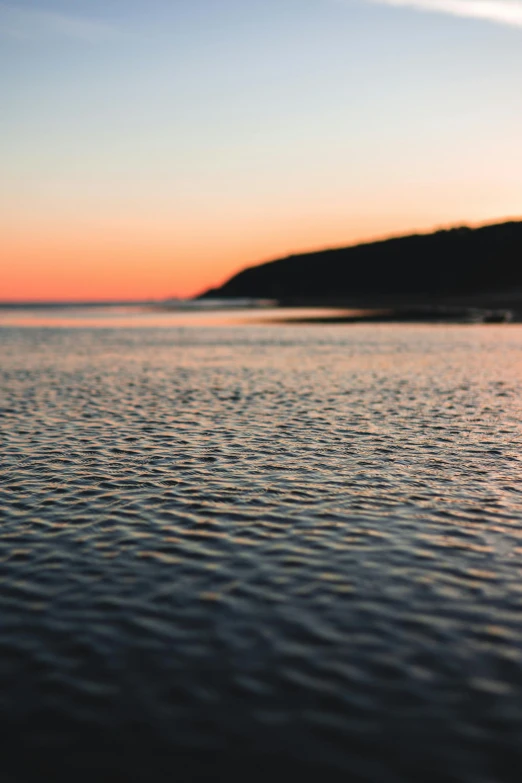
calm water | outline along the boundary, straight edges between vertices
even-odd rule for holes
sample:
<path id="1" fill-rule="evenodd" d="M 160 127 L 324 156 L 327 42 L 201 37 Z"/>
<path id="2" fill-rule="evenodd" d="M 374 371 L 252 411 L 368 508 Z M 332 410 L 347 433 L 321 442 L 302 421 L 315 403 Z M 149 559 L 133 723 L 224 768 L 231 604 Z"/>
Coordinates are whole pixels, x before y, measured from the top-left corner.
<path id="1" fill-rule="evenodd" d="M 0 328 L 1 495 L 0 562 L 0 721 L 3 770 L 14 783 L 84 779 L 133 782 L 292 779 L 307 772 L 325 780 L 518 782 L 522 765 L 522 326 L 189 326 L 162 327 Z"/>

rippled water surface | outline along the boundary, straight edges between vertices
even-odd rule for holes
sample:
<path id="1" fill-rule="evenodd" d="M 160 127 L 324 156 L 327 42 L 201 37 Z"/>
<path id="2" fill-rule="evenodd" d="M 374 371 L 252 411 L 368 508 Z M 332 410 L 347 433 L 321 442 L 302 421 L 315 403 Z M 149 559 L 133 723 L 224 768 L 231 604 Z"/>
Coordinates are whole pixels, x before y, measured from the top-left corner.
<path id="1" fill-rule="evenodd" d="M 3 768 L 15 783 L 51 780 L 157 781 L 290 779 L 308 772 L 327 780 L 402 781 L 519 781 L 522 764 L 522 524 L 521 444 L 522 326 L 233 326 L 163 328 L 0 328 L 1 495 L 0 560 L 0 722 Z"/>

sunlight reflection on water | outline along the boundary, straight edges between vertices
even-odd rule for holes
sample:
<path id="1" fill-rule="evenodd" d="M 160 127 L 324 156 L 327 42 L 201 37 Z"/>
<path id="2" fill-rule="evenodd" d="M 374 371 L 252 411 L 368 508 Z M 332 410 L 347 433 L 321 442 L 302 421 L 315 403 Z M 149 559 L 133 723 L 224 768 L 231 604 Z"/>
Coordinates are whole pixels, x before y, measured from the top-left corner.
<path id="1" fill-rule="evenodd" d="M 201 327 L 234 325 L 310 318 L 320 318 L 339 315 L 354 316 L 367 312 L 359 309 L 313 308 L 250 308 L 216 309 L 191 307 L 176 309 L 169 309 L 159 306 L 57 307 L 45 308 L 0 308 L 0 326 L 47 327 L 71 328 L 78 327 L 106 328 L 111 327 L 140 328 Z"/>

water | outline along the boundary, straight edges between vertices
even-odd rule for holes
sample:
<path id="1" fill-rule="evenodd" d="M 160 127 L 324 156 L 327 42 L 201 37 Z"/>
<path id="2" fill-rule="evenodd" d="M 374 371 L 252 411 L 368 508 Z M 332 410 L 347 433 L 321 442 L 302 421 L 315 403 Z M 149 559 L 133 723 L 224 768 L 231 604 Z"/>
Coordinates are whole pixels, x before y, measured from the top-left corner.
<path id="1" fill-rule="evenodd" d="M 156 783 L 171 781 L 292 779 L 307 773 L 327 780 L 398 781 L 519 781 L 522 758 L 522 486 L 520 482 L 522 430 L 522 326 L 351 326 L 183 325 L 158 328 L 13 326 L 0 329 L 1 496 L 0 573 L 0 729 L 3 770 L 9 782 L 92 780 Z"/>

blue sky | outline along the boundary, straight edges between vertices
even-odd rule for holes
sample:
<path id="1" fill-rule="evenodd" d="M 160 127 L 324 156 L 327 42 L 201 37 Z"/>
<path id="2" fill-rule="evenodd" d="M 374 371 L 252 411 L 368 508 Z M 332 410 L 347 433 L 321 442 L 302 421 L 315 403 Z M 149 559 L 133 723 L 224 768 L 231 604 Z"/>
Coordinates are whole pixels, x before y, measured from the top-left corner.
<path id="1" fill-rule="evenodd" d="M 522 0 L 506 0 L 191 0 L 22 0 L 0 4 L 0 79 L 4 104 L 0 157 L 3 173 L 0 195 L 5 250 L 18 270 L 0 298 L 33 296 L 23 279 L 40 275 L 42 296 L 50 295 L 46 281 L 67 298 L 87 289 L 94 295 L 115 295 L 126 253 L 134 284 L 121 295 L 187 293 L 217 282 L 243 265 L 294 250 L 343 244 L 360 239 L 453 223 L 486 221 L 522 214 L 522 101 Z"/>

